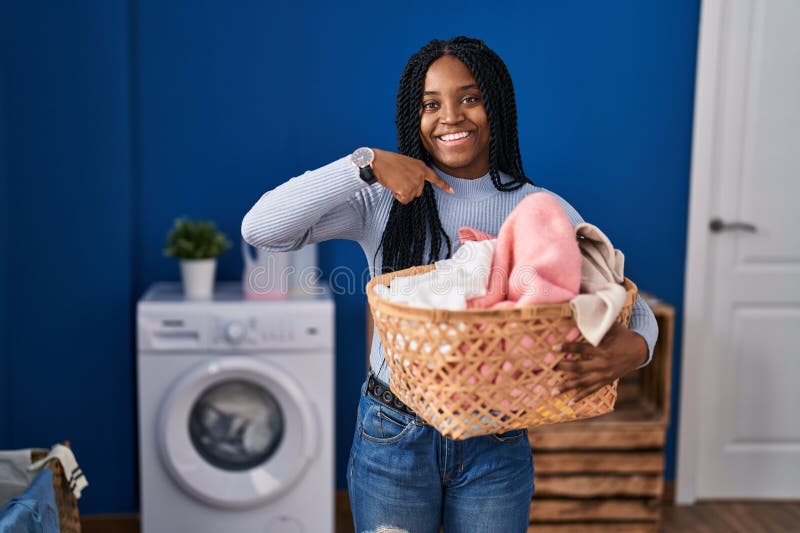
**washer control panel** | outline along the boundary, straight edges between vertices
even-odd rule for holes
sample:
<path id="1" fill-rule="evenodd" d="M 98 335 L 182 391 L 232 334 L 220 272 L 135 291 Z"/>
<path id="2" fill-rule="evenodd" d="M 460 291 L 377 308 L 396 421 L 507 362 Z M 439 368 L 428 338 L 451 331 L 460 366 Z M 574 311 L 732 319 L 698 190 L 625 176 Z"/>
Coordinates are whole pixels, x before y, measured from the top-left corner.
<path id="1" fill-rule="evenodd" d="M 251 352 L 277 350 L 313 350 L 334 347 L 334 320 L 333 303 L 329 301 L 315 304 L 300 306 L 268 304 L 260 305 L 254 304 L 235 306 L 231 304 L 218 304 L 204 310 L 187 306 L 161 305 L 140 306 L 138 312 L 138 342 L 140 351 L 200 351 L 227 352 L 236 351 Z"/>

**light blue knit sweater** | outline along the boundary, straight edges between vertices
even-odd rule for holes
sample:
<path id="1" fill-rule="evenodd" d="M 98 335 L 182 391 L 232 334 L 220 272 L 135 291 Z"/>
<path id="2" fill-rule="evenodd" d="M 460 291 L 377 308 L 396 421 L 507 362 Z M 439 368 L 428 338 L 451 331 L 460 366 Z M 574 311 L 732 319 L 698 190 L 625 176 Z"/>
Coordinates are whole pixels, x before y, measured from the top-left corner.
<path id="1" fill-rule="evenodd" d="M 251 245 L 272 251 L 290 251 L 309 244 L 337 238 L 355 240 L 362 246 L 368 262 L 370 277 L 376 273 L 374 259 L 394 199 L 391 192 L 379 184 L 367 185 L 359 176 L 348 155 L 325 166 L 293 178 L 263 195 L 243 218 L 241 229 L 243 238 Z M 438 174 L 453 187 L 454 193 L 449 194 L 434 186 L 441 222 L 452 243 L 453 252 L 459 248 L 458 229 L 463 226 L 469 226 L 497 236 L 503 222 L 520 200 L 527 195 L 542 191 L 552 194 L 560 203 L 574 225 L 584 221 L 573 207 L 557 195 L 545 189 L 528 184 L 513 192 L 501 192 L 495 188 L 488 174 L 478 179 L 468 180 L 448 176 L 434 167 Z M 648 365 L 658 333 L 655 317 L 647 304 L 639 297 L 633 310 L 630 328 L 644 337 L 649 349 Z M 377 332 L 373 331 L 370 365 L 379 378 L 388 383 L 390 373 Z M 500 175 L 503 181 L 510 181 L 510 176 Z M 381 265 L 381 254 L 377 254 L 377 264 Z"/>

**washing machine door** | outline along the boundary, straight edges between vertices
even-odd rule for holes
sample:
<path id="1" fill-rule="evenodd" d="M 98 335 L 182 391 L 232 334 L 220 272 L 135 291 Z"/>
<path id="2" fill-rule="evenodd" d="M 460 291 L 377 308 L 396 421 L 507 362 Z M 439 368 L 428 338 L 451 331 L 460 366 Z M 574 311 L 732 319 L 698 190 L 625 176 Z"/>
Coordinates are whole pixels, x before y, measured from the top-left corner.
<path id="1" fill-rule="evenodd" d="M 169 472 L 182 489 L 205 502 L 219 507 L 230 508 L 254 506 L 269 500 L 285 492 L 301 477 L 315 455 L 318 439 L 315 413 L 297 380 L 279 368 L 251 357 L 232 357 L 215 358 L 197 365 L 177 380 L 162 405 L 159 420 L 159 439 L 162 458 Z"/>

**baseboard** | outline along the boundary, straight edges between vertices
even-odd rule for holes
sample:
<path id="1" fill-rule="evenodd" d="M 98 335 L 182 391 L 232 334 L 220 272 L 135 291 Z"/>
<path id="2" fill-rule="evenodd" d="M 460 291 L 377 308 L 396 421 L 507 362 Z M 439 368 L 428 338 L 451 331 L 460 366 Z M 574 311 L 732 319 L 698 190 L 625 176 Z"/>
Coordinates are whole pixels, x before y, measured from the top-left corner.
<path id="1" fill-rule="evenodd" d="M 140 520 L 138 514 L 107 514 L 105 515 L 82 515 L 80 518 L 82 533 L 140 533 Z"/>

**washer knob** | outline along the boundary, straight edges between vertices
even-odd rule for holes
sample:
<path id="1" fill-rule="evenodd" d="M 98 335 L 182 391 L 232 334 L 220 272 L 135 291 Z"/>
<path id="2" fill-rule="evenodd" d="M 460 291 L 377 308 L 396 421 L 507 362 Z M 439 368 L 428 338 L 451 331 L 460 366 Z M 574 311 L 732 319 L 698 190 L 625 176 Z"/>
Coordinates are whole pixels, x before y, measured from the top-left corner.
<path id="1" fill-rule="evenodd" d="M 241 342 L 245 339 L 247 332 L 246 326 L 241 322 L 237 321 L 233 321 L 228 323 L 225 327 L 224 331 L 224 335 L 227 340 L 232 343 L 237 344 Z"/>

